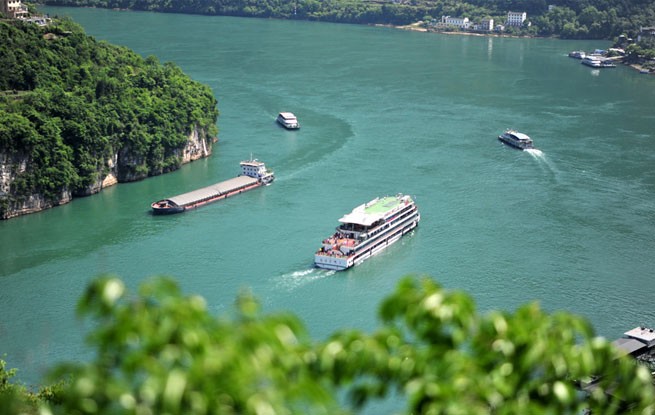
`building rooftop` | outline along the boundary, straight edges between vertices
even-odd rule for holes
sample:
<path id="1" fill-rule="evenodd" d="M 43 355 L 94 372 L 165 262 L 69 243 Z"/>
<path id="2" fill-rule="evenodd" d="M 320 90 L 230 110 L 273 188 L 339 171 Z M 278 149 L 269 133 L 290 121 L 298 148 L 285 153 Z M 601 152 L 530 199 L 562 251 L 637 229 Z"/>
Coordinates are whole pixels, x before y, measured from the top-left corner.
<path id="1" fill-rule="evenodd" d="M 655 330 L 651 328 L 648 328 L 641 326 L 633 329 L 624 333 L 624 335 L 630 338 L 638 340 L 645 344 L 648 348 L 655 346 Z"/>

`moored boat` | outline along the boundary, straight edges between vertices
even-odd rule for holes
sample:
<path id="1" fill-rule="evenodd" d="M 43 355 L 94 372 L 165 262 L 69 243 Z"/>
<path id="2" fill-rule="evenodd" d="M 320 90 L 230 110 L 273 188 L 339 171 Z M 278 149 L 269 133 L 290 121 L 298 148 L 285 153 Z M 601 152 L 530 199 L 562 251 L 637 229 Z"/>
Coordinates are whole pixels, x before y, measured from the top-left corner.
<path id="1" fill-rule="evenodd" d="M 351 213 L 345 215 L 339 220 L 340 224 L 333 235 L 323 240 L 322 245 L 315 254 L 314 261 L 316 267 L 334 270 L 344 270 L 360 263 L 383 250 L 400 239 L 404 235 L 417 227 L 420 220 L 420 214 L 414 200 L 408 195 L 399 194 L 374 199 L 353 209 Z"/>
<path id="2" fill-rule="evenodd" d="M 573 52 L 569 52 L 568 56 L 574 58 L 579 59 L 583 59 L 586 55 L 587 54 L 583 51 L 571 51 Z"/>
<path id="3" fill-rule="evenodd" d="M 284 127 L 288 129 L 299 129 L 300 125 L 296 117 L 293 113 L 289 112 L 280 112 L 275 120 Z"/>
<path id="4" fill-rule="evenodd" d="M 527 135 L 511 129 L 507 129 L 502 135 L 498 136 L 498 139 L 502 142 L 511 146 L 522 150 L 529 149 L 533 149 L 533 142 L 531 138 Z"/>
<path id="5" fill-rule="evenodd" d="M 275 178 L 274 173 L 266 168 L 265 163 L 255 159 L 252 159 L 240 162 L 241 171 L 240 175 L 234 178 L 183 194 L 153 202 L 151 205 L 152 213 L 158 215 L 179 213 L 205 205 L 261 186 L 270 184 Z"/>
<path id="6" fill-rule="evenodd" d="M 611 68 L 616 66 L 611 60 L 599 55 L 588 55 L 581 60 L 581 64 L 595 68 Z"/>

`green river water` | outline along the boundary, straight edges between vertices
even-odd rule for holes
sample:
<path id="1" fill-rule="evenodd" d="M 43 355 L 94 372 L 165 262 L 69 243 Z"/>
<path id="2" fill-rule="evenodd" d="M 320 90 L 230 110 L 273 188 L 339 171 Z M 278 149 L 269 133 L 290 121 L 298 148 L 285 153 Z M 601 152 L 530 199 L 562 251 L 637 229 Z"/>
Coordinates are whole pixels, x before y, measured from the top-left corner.
<path id="1" fill-rule="evenodd" d="M 598 333 L 611 339 L 640 324 L 654 326 L 655 262 L 655 78 L 624 67 L 595 71 L 566 56 L 569 51 L 609 47 L 605 42 L 453 36 L 403 31 L 389 28 L 307 22 L 127 12 L 91 9 L 46 8 L 51 15 L 71 15 L 91 36 L 178 64 L 191 77 L 210 86 L 219 100 L 219 139 L 210 158 L 194 162 L 173 173 L 115 187 L 45 212 L 0 222 L 0 353 L 11 367 L 19 368 L 17 379 L 35 385 L 55 362 L 83 359 L 90 353 L 83 345 L 84 324 L 74 316 L 75 304 L 89 280 L 100 273 L 117 274 L 132 288 L 151 275 L 174 275 L 186 293 L 201 293 L 215 314 L 229 312 L 240 289 L 249 288 L 262 301 L 265 312 L 288 310 L 297 314 L 318 340 L 340 328 L 375 329 L 377 305 L 405 274 L 430 275 L 449 289 L 463 289 L 472 295 L 482 313 L 492 309 L 512 310 L 525 302 L 538 301 L 546 311 L 566 310 L 590 319 Z M 383 253 L 346 272 L 336 273 L 312 268 L 313 253 L 345 212 L 376 197 L 402 192 L 414 196 L 423 215 L 419 228 Z M 180 215 L 154 218 L 148 211 L 151 201 L 196 189 L 237 175 L 239 162 L 254 155 L 277 172 L 275 184 Z M 509 126 L 531 135 L 539 151 L 521 152 L 500 144 L 496 137 Z M 286 131 L 273 122 L 279 111 L 294 111 L 303 125 L 300 131 Z"/>

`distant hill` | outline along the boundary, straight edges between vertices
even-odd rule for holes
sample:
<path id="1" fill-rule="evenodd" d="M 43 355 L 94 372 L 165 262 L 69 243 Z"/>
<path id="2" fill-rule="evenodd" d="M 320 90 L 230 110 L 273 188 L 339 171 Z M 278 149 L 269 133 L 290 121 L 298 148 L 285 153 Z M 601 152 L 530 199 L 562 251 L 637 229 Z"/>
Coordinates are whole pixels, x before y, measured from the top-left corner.
<path id="1" fill-rule="evenodd" d="M 143 58 L 129 49 L 100 42 L 85 34 L 81 27 L 69 20 L 59 21 L 45 28 L 15 20 L 0 21 L 0 156 L 0 219 L 36 211 L 69 201 L 72 197 L 91 194 L 117 182 L 131 181 L 177 169 L 181 164 L 210 154 L 212 143 L 217 133 L 216 122 L 218 116 L 217 103 L 210 88 L 192 80 L 172 63 L 160 64 L 155 57 Z"/>
<path id="2" fill-rule="evenodd" d="M 314 20 L 347 23 L 405 25 L 419 21 L 438 19 L 442 16 L 467 17 L 473 22 L 492 17 L 497 24 L 504 24 L 508 11 L 526 12 L 531 26 L 510 29 L 515 33 L 538 36 L 559 36 L 564 38 L 611 39 L 623 34 L 634 37 L 642 26 L 655 26 L 655 2 L 650 0 L 469 0 L 465 2 L 453 0 L 259 0 L 45 0 L 45 4 L 61 6 L 87 6 L 165 12 L 269 18 Z"/>

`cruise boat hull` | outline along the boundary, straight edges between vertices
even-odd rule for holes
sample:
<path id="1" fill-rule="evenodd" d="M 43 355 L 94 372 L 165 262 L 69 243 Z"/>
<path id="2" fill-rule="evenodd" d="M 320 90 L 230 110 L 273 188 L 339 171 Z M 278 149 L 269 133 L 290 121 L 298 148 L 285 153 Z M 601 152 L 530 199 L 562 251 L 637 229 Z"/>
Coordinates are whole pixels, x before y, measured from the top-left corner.
<path id="1" fill-rule="evenodd" d="M 331 258 L 322 256 L 317 254 L 315 257 L 315 263 L 316 267 L 326 269 L 338 271 L 342 271 L 354 266 L 358 265 L 375 255 L 381 252 L 402 238 L 406 234 L 410 232 L 418 226 L 418 222 L 420 219 L 420 214 L 417 219 L 397 233 L 385 239 L 384 242 L 374 247 L 365 250 L 351 258 L 347 258 L 331 260 Z"/>

